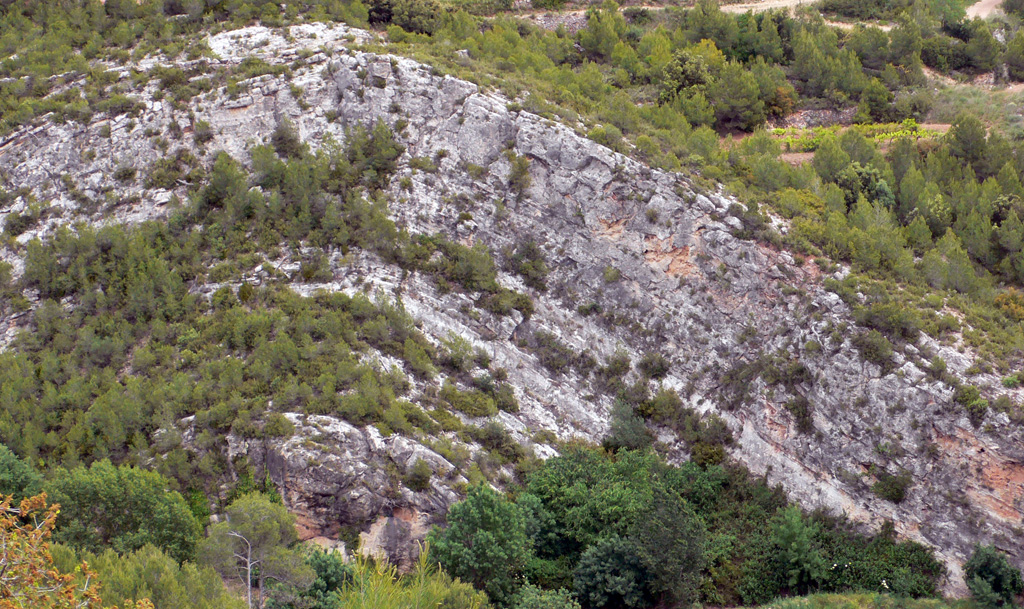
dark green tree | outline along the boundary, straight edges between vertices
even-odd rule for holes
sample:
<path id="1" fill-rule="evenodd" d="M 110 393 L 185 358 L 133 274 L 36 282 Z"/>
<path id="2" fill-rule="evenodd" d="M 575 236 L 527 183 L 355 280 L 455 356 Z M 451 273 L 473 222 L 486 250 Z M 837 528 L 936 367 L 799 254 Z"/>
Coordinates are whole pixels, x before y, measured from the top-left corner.
<path id="1" fill-rule="evenodd" d="M 851 164 L 851 157 L 840 147 L 838 139 L 831 135 L 827 136 L 815 152 L 812 165 L 823 181 L 834 182 L 843 170 Z"/>
<path id="2" fill-rule="evenodd" d="M 971 557 L 964 566 L 965 579 L 974 599 L 985 608 L 1016 607 L 1015 597 L 1024 591 L 1024 581 L 1020 570 L 1010 565 L 1006 557 L 993 546 L 976 545 Z"/>
<path id="3" fill-rule="evenodd" d="M 508 501 L 488 486 L 478 485 L 471 488 L 466 499 L 452 506 L 448 514 L 448 528 L 434 529 L 428 536 L 430 559 L 440 564 L 447 573 L 469 583 L 486 592 L 493 602 L 503 605 L 510 603 L 521 582 L 520 577 L 532 553 L 531 541 L 527 535 L 523 514 L 517 505 Z"/>
<path id="4" fill-rule="evenodd" d="M 574 572 L 573 578 L 576 595 L 588 609 L 619 608 L 636 608 L 648 606 L 652 599 L 651 584 L 653 579 L 635 542 L 613 535 L 598 542 L 584 552 Z"/>
<path id="5" fill-rule="evenodd" d="M 968 113 L 960 113 L 954 119 L 947 135 L 950 152 L 963 162 L 974 165 L 983 159 L 986 153 L 986 131 L 984 126 L 978 118 Z"/>
<path id="6" fill-rule="evenodd" d="M 88 469 L 81 467 L 70 471 L 59 469 L 46 487 L 50 501 L 61 505 L 55 539 L 78 549 L 99 553 L 108 546 L 122 554 L 134 551 L 148 544 L 158 547 L 179 562 L 192 559 L 201 536 L 200 527 L 183 497 L 177 492 L 168 490 L 168 482 L 161 474 L 127 466 L 116 467 L 105 460 L 95 463 Z"/>
<path id="7" fill-rule="evenodd" d="M 757 81 L 748 69 L 738 63 L 729 61 L 708 88 L 708 97 L 714 108 L 717 124 L 720 129 L 739 129 L 750 131 L 764 122 L 766 117 L 764 103 L 761 99 Z"/>
<path id="8" fill-rule="evenodd" d="M 788 584 L 796 593 L 804 594 L 808 592 L 821 581 L 825 570 L 825 562 L 814 542 L 814 537 L 817 531 L 817 525 L 807 522 L 798 507 L 790 506 L 779 511 L 772 526 L 773 540 L 778 550 L 778 556 L 788 578 Z"/>
<path id="9" fill-rule="evenodd" d="M 858 119 L 862 122 L 886 122 L 890 117 L 890 112 L 893 95 L 878 78 L 873 78 L 861 93 L 861 104 L 858 110 Z"/>
<path id="10" fill-rule="evenodd" d="M 308 599 L 311 604 L 311 609 L 333 609 L 338 606 L 338 595 L 345 584 L 352 581 L 354 570 L 345 560 L 340 552 L 326 552 L 317 550 L 312 552 L 307 556 L 306 561 L 315 573 L 315 579 L 308 589 L 302 592 L 302 596 Z"/>
<path id="11" fill-rule="evenodd" d="M 1017 81 L 1024 80 L 1024 33 L 1019 31 L 1008 44 L 1003 58 L 1010 78 Z"/>
<path id="12" fill-rule="evenodd" d="M 9 449 L 4 445 L 0 443 L 0 496 L 14 496 L 10 505 L 18 505 L 23 499 L 37 495 L 42 487 L 42 476 L 27 462 L 19 458 Z"/>

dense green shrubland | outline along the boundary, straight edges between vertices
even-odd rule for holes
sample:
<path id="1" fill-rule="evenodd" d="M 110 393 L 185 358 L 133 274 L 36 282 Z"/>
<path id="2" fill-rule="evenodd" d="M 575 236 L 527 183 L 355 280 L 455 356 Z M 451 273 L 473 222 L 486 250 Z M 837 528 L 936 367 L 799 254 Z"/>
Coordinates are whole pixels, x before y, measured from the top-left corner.
<path id="1" fill-rule="evenodd" d="M 553 591 L 570 590 L 584 607 L 651 607 L 660 603 L 763 604 L 780 595 L 849 590 L 887 592 L 909 597 L 933 596 L 945 571 L 926 548 L 911 542 L 896 542 L 891 527 L 872 538 L 855 533 L 850 523 L 822 514 L 807 515 L 788 505 L 784 494 L 734 466 L 685 464 L 679 467 L 669 466 L 651 453 L 622 450 L 613 454 L 590 448 L 566 446 L 562 455 L 549 460 L 526 476 L 523 486 L 508 499 L 483 486 L 472 489 L 467 500 L 451 509 L 448 529 L 434 531 L 429 553 L 448 571 L 487 591 L 497 604 L 518 607 L 518 588 L 528 584 Z"/>

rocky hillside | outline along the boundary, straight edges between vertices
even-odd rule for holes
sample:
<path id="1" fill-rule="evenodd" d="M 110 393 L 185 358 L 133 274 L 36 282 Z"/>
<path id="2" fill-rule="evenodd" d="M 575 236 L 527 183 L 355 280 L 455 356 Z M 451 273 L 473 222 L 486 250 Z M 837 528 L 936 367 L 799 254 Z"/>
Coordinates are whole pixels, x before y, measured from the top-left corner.
<path id="1" fill-rule="evenodd" d="M 749 238 L 752 219 L 736 201 L 698 177 L 657 171 L 588 140 L 569 127 L 518 109 L 512 101 L 408 59 L 354 50 L 372 35 L 340 26 L 304 25 L 282 32 L 259 27 L 217 34 L 208 43 L 216 58 L 179 66 L 200 72 L 236 68 L 255 56 L 290 73 L 267 73 L 175 103 L 156 93 L 162 82 L 133 75 L 155 69 L 155 62 L 112 68 L 140 105 L 137 116 L 97 116 L 87 124 L 41 120 L 0 140 L 0 162 L 6 198 L 0 217 L 31 217 L 32 223 L 1 251 L 19 276 L 27 242 L 77 222 L 130 223 L 163 217 L 188 195 L 187 178 L 154 186 L 145 179 L 167 154 L 165 134 L 178 131 L 185 136 L 174 145 L 208 167 L 220 149 L 247 164 L 249 151 L 287 121 L 313 150 L 344 139 L 347 128 L 386 120 L 406 148 L 387 191 L 390 213 L 398 225 L 415 233 L 440 234 L 468 246 L 482 242 L 504 263 L 500 284 L 532 295 L 535 312 L 500 316 L 476 307 L 477 294 L 449 290 L 366 252 L 326 251 L 330 274 L 312 279 L 294 278 L 309 244 L 254 267 L 244 279 L 257 285 L 280 272 L 292 275 L 291 289 L 305 296 L 324 291 L 398 296 L 423 333 L 435 344 L 460 336 L 506 373 L 519 409 L 494 415 L 514 437 L 541 457 L 554 453 L 554 438 L 599 441 L 607 432 L 613 399 L 591 368 L 629 358 L 627 385 L 655 391 L 658 385 L 639 374 L 644 357 L 660 353 L 668 362 L 659 386 L 674 389 L 694 411 L 723 419 L 735 441 L 725 443 L 728 453 L 808 507 L 843 513 L 873 529 L 890 520 L 900 536 L 932 545 L 949 569 L 948 592 L 964 592 L 960 566 L 977 542 L 992 543 L 1024 565 L 1020 536 L 1024 499 L 1024 434 L 1001 413 L 972 422 L 928 362 L 939 355 L 954 377 L 965 375 L 973 356 L 924 337 L 880 358 L 841 297 L 825 288 L 828 272 L 842 278 L 842 267 L 809 262 Z M 430 523 L 440 521 L 468 478 L 442 434 L 412 439 L 332 418 L 288 413 L 296 432 L 288 438 L 254 440 L 232 435 L 227 447 L 198 447 L 190 418 L 177 424 L 183 446 L 245 455 L 267 469 L 309 537 L 345 538 L 362 529 L 366 545 L 405 562 Z M 527 285 L 508 261 L 531 240 L 539 246 L 550 269 L 544 292 Z M 675 460 L 689 457 L 679 424 L 658 418 L 652 423 L 663 450 Z M 426 490 L 415 491 L 394 481 L 421 460 L 436 473 Z M 442 383 L 412 379 L 411 402 L 433 403 Z M 26 311 L 0 319 L 5 344 L 28 323 Z M 189 286 L 192 293 L 213 294 L 222 282 Z M 136 168 L 139 179 L 125 179 L 124 167 Z"/>

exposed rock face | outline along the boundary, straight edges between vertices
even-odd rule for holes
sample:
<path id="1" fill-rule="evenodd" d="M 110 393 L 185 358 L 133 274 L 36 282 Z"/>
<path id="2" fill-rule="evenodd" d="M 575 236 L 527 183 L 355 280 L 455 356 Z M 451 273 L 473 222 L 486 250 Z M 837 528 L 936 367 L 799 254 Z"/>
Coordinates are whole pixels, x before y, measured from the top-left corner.
<path id="1" fill-rule="evenodd" d="M 300 539 L 337 537 L 341 529 L 359 530 L 372 523 L 361 545 L 367 554 L 383 554 L 404 568 L 411 567 L 418 555 L 417 542 L 422 540 L 431 525 L 441 522 L 449 506 L 460 499 L 452 485 L 464 486 L 467 481 L 452 464 L 435 452 L 407 438 L 399 436 L 384 437 L 373 427 L 359 428 L 337 419 L 324 416 L 287 415 L 296 427 L 294 436 L 279 440 L 248 440 L 229 436 L 228 458 L 246 455 L 259 471 L 265 468 L 279 489 L 286 504 L 297 516 Z M 435 473 L 426 491 L 414 492 L 402 485 L 400 476 L 420 460 L 425 461 Z"/>
<path id="2" fill-rule="evenodd" d="M 673 361 L 664 385 L 677 389 L 696 410 L 721 414 L 739 440 L 731 454 L 809 508 L 823 507 L 875 527 L 891 519 L 901 535 L 933 546 L 950 569 L 947 591 L 964 591 L 960 567 L 976 542 L 993 543 L 1024 565 L 1019 529 L 1024 507 L 1024 442 L 1005 415 L 991 415 L 976 429 L 952 402 L 951 389 L 922 370 L 933 353 L 944 357 L 953 373 L 964 376 L 972 358 L 927 339 L 898 353 L 892 373 L 864 360 L 850 342 L 857 330 L 846 305 L 824 287 L 816 265 L 798 264 L 791 255 L 737 236 L 744 227 L 729 209 L 736 202 L 686 176 L 654 170 L 579 136 L 572 129 L 529 113 L 509 110 L 507 100 L 410 60 L 343 50 L 344 36 L 366 36 L 343 28 L 298 41 L 311 48 L 342 48 L 336 55 L 313 54 L 291 82 L 303 88 L 302 108 L 284 80 L 266 76 L 243 83 L 243 92 L 233 99 L 222 92 L 192 103 L 196 119 L 208 121 L 215 135 L 208 150 L 222 149 L 244 161 L 249 143 L 264 140 L 286 116 L 314 148 L 329 138 L 341 140 L 350 125 L 402 121 L 407 156 L 436 158 L 436 173 L 402 169 L 390 189 L 394 219 L 415 232 L 444 232 L 466 243 L 481 241 L 497 252 L 531 238 L 543 247 L 552 270 L 546 293 L 534 293 L 537 312 L 527 321 L 471 310 L 470 295 L 438 292 L 427 278 L 408 276 L 365 253 L 336 266 L 332 283 L 295 285 L 296 291 L 363 289 L 398 294 L 427 335 L 439 339 L 453 332 L 484 348 L 508 374 L 520 403 L 520 412 L 498 416 L 522 442 L 539 430 L 596 440 L 606 432 L 610 398 L 595 393 L 588 380 L 574 374 L 553 374 L 519 344 L 539 328 L 551 332 L 574 350 L 591 353 L 600 363 L 619 351 L 637 362 L 645 352 L 660 351 Z M 406 564 L 415 558 L 410 545 L 455 502 L 461 477 L 452 464 L 423 445 L 325 417 L 290 416 L 298 430 L 291 439 L 266 443 L 233 439 L 229 450 L 265 464 L 309 537 L 336 535 L 341 527 L 374 523 L 364 540 Z M 114 204 L 91 217 L 98 221 L 135 221 L 160 215 L 170 194 L 117 184 L 109 175 L 123 158 L 140 166 L 163 156 L 139 131 L 186 120 L 158 102 L 150 102 L 134 130 L 113 120 L 110 140 L 99 139 L 100 122 L 85 126 L 48 124 L 18 133 L 0 146 L 0 164 L 8 168 L 8 182 L 54 196 L 54 208 L 46 221 L 18 240 L 22 241 L 85 213 L 55 177 L 67 172 L 88 195 L 109 187 Z M 215 36 L 210 44 L 229 63 L 252 51 L 271 61 L 292 61 L 296 51 L 260 27 Z M 773 352 L 803 367 L 792 383 L 770 385 L 760 378 L 739 389 L 727 383 L 727 372 Z M 904 501 L 895 505 L 870 492 L 875 471 L 910 472 L 913 482 Z M 426 492 L 412 493 L 395 478 L 418 459 L 429 461 L 437 475 Z M 527 157 L 532 184 L 521 194 L 509 187 L 512 155 Z M 814 431 L 801 433 L 786 403 L 806 397 Z M 672 458 L 686 458 L 672 433 L 660 430 Z M 81 161 L 79 151 L 95 146 L 102 140 L 105 152 L 92 161 Z M 598 303 L 604 315 L 586 317 L 578 305 Z M 518 276 L 502 275 L 504 285 L 525 290 Z"/>

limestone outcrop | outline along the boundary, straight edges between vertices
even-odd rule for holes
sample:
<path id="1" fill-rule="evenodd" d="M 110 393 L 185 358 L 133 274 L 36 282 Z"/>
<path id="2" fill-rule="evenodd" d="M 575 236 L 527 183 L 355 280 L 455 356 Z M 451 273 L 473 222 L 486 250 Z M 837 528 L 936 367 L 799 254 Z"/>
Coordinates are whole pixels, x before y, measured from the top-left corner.
<path id="1" fill-rule="evenodd" d="M 960 567 L 976 542 L 994 543 L 1022 566 L 1021 524 L 1024 511 L 1024 434 L 1003 414 L 991 414 L 976 428 L 952 399 L 952 388 L 928 375 L 927 361 L 940 355 L 953 374 L 966 379 L 973 357 L 925 337 L 897 353 L 891 371 L 866 361 L 850 340 L 858 331 L 847 304 L 827 288 L 818 266 L 749 238 L 738 202 L 697 176 L 658 171 L 588 140 L 566 125 L 518 109 L 507 99 L 408 59 L 352 50 L 372 35 L 341 27 L 312 26 L 294 31 L 292 41 L 262 27 L 218 34 L 209 43 L 225 65 L 255 54 L 270 62 L 300 62 L 292 80 L 267 75 L 241 83 L 241 92 L 214 91 L 191 102 L 191 115 L 151 100 L 138 118 L 61 125 L 45 121 L 0 141 L 0 162 L 9 191 L 24 187 L 53 202 L 41 221 L 18 238 L 19 244 L 80 218 L 95 222 L 130 222 L 159 217 L 187 192 L 186 183 L 159 190 L 116 181 L 112 173 L 127 161 L 140 169 L 166 155 L 143 130 L 165 131 L 173 121 L 187 135 L 200 120 L 210 125 L 213 139 L 200 149 L 187 137 L 175 143 L 206 163 L 220 149 L 245 162 L 249 145 L 265 140 L 285 117 L 313 148 L 344 139 L 347 127 L 387 120 L 406 147 L 401 169 L 389 189 L 391 214 L 399 224 L 415 232 L 441 232 L 466 244 L 482 242 L 497 253 L 532 239 L 544 249 L 551 271 L 546 292 L 531 291 L 537 310 L 529 320 L 472 310 L 472 295 L 440 292 L 427 278 L 405 274 L 365 252 L 345 259 L 331 251 L 332 281 L 293 286 L 297 290 L 383 291 L 400 297 L 425 334 L 437 341 L 454 332 L 486 351 L 514 387 L 521 410 L 497 415 L 516 438 L 544 457 L 554 449 L 532 439 L 538 431 L 598 441 L 607 431 L 611 398 L 594 391 L 590 381 L 574 372 L 553 374 L 525 345 L 537 330 L 548 332 L 576 352 L 588 352 L 600 363 L 620 352 L 636 363 L 646 352 L 660 351 L 672 364 L 663 385 L 676 389 L 696 411 L 721 415 L 737 439 L 730 454 L 810 508 L 825 508 L 875 528 L 890 519 L 899 535 L 931 545 L 949 568 L 948 592 L 964 591 Z M 336 536 L 345 527 L 368 529 L 365 542 L 407 564 L 415 558 L 414 544 L 459 496 L 465 473 L 422 442 L 353 426 L 338 419 L 292 414 L 296 435 L 281 441 L 231 439 L 228 456 L 246 453 L 256 464 L 264 464 L 309 537 Z M 906 499 L 897 504 L 878 497 L 870 488 L 880 472 L 911 476 Z M 761 374 L 737 384 L 737 371 L 761 365 L 770 357 L 781 358 L 791 377 L 771 384 Z M 413 492 L 399 482 L 403 472 L 421 458 L 437 473 L 425 491 Z M 509 179 L 514 158 L 528 159 L 530 185 L 521 192 Z M 671 459 L 686 459 L 685 450 L 669 429 L 658 434 Z M 808 406 L 810 428 L 803 429 L 786 405 L 797 399 Z M 415 170 L 408 161 L 422 157 L 434 160 L 436 171 Z M 528 291 L 518 276 L 501 273 L 503 285 Z M 996 386 L 998 378 L 972 375 L 971 384 Z M 7 248 L 1 254 L 18 268 L 19 250 Z M 23 197 L 0 214 L 23 212 Z M 150 101 L 154 84 L 135 93 Z M 6 319 L 0 329 L 18 327 L 19 319 Z"/>

